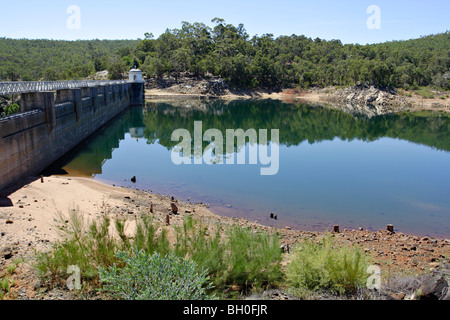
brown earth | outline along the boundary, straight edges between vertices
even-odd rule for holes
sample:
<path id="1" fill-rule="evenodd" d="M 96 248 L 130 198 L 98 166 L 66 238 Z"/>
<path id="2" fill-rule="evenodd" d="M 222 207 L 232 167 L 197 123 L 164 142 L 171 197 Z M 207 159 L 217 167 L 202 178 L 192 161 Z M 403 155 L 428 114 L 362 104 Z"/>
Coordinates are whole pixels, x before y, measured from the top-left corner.
<path id="1" fill-rule="evenodd" d="M 173 79 L 147 80 L 145 87 L 145 98 L 150 100 L 161 99 L 222 99 L 226 100 L 243 99 L 275 99 L 290 103 L 305 102 L 343 110 L 350 113 L 357 113 L 372 116 L 405 111 L 418 111 L 422 110 L 450 112 L 450 99 L 447 92 L 433 91 L 434 98 L 424 98 L 413 91 L 400 90 L 396 92 L 392 90 L 381 90 L 372 86 L 364 85 L 342 88 L 333 87 L 308 89 L 304 90 L 296 89 L 288 89 L 266 90 L 260 89 L 248 90 L 229 88 L 222 79 L 215 77 L 208 79 L 200 79 L 189 77 L 180 77 L 177 82 Z"/>

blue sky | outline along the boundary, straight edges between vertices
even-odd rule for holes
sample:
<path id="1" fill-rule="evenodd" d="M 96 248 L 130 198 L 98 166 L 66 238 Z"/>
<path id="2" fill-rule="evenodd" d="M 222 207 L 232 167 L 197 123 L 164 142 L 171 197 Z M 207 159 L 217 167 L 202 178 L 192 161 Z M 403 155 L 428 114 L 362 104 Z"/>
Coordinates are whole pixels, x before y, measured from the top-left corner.
<path id="1" fill-rule="evenodd" d="M 304 35 L 312 38 L 339 39 L 344 43 L 374 43 L 415 38 L 425 35 L 443 32 L 450 29 L 450 0 L 430 0 L 424 1 L 408 0 L 340 0 L 279 0 L 275 1 L 261 0 L 224 0 L 218 1 L 180 0 L 158 1 L 77 0 L 41 1 L 10 1 L 1 3 L 0 37 L 40 39 L 44 38 L 73 40 L 80 39 L 132 39 L 143 38 L 145 32 L 151 32 L 157 37 L 168 28 L 179 28 L 182 21 L 199 22 L 212 26 L 211 19 L 219 17 L 234 25 L 243 24 L 250 35 L 271 33 L 276 36 L 293 34 Z M 366 10 L 371 5 L 379 6 L 381 15 L 381 29 L 369 29 L 365 23 L 371 15 Z M 67 13 L 67 9 L 71 4 L 80 7 L 80 29 L 69 29 L 66 22 L 71 15 Z"/>

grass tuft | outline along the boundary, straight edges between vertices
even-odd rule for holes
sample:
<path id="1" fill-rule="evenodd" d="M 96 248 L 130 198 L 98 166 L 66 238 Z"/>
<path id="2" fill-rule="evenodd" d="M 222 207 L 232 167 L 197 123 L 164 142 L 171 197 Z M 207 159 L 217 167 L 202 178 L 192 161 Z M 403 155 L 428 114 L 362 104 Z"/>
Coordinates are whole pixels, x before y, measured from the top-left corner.
<path id="1" fill-rule="evenodd" d="M 337 294 L 355 294 L 359 288 L 365 286 L 369 275 L 366 271 L 369 264 L 368 258 L 360 248 L 356 247 L 340 247 L 330 235 L 327 235 L 318 243 L 308 240 L 302 243 L 299 247 L 295 248 L 291 261 L 287 266 L 287 280 L 294 288 L 298 288 L 300 292 L 325 290 Z"/>

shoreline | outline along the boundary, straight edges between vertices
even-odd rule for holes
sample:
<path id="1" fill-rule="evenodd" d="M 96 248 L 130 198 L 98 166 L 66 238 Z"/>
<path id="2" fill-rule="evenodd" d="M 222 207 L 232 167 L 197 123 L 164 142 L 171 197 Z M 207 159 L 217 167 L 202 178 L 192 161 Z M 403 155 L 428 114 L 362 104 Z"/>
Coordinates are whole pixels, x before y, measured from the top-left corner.
<path id="1" fill-rule="evenodd" d="M 155 102 L 169 100 L 187 100 L 191 99 L 204 100 L 221 100 L 230 101 L 234 100 L 265 99 L 280 100 L 287 103 L 296 103 L 301 102 L 305 103 L 318 104 L 333 108 L 345 110 L 343 105 L 348 105 L 354 103 L 353 99 L 348 100 L 343 95 L 342 91 L 351 90 L 351 87 L 340 89 L 333 87 L 325 87 L 327 88 L 298 90 L 300 89 L 284 89 L 279 92 L 272 92 L 257 90 L 234 93 L 230 91 L 221 95 L 194 93 L 177 92 L 166 88 L 164 89 L 145 89 L 145 100 Z M 411 112 L 426 111 L 434 111 L 450 113 L 450 98 L 446 98 L 444 94 L 439 95 L 446 99 L 434 98 L 423 98 L 418 94 L 411 91 L 406 93 L 401 89 L 397 95 L 387 94 L 386 101 L 382 101 L 377 107 L 381 108 L 380 114 L 387 113 L 394 113 L 407 111 Z M 388 111 L 382 109 L 388 107 Z M 361 105 L 360 103 L 355 103 Z"/>
<path id="2" fill-rule="evenodd" d="M 182 201 L 142 190 L 108 185 L 90 178 L 59 176 L 44 177 L 44 183 L 37 179 L 12 192 L 8 197 L 13 205 L 0 207 L 0 218 L 2 246 L 2 256 L 0 256 L 0 276 L 4 275 L 7 266 L 15 259 L 21 257 L 28 261 L 20 269 L 16 276 L 17 284 L 13 290 L 26 292 L 27 297 L 38 297 L 35 287 L 39 281 L 32 267 L 34 250 L 41 252 L 49 250 L 59 239 L 59 234 L 54 226 L 57 212 L 65 214 L 72 209 L 77 208 L 89 219 L 95 219 L 106 213 L 120 217 L 126 217 L 128 222 L 127 232 L 133 232 L 133 220 L 144 213 L 150 215 L 166 229 L 181 224 L 185 215 L 191 215 L 210 227 L 217 224 L 228 225 L 236 225 L 279 234 L 281 246 L 292 248 L 298 243 L 306 239 L 320 240 L 328 231 L 303 231 L 288 227 L 282 228 L 266 226 L 258 222 L 240 218 L 221 216 L 213 212 L 204 204 L 196 204 Z M 450 239 L 441 239 L 429 237 L 420 237 L 399 232 L 391 233 L 385 230 L 374 231 L 341 229 L 339 233 L 331 233 L 343 246 L 358 245 L 371 256 L 375 264 L 379 265 L 382 271 L 393 274 L 403 272 L 422 274 L 432 272 L 439 269 L 440 263 L 450 256 Z M 179 214 L 170 216 L 170 226 L 165 226 L 165 218 L 171 211 L 172 201 L 179 207 Z M 154 214 L 150 213 L 151 203 L 154 207 Z M 11 256 L 5 260 L 6 250 Z"/>

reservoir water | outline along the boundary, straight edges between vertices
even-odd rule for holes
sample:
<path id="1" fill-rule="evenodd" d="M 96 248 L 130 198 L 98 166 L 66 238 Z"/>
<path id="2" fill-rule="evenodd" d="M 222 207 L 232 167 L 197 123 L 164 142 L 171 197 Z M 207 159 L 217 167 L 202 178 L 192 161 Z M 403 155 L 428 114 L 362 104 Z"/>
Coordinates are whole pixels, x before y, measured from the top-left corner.
<path id="1" fill-rule="evenodd" d="M 269 225 L 310 230 L 326 230 L 336 223 L 343 228 L 383 229 L 392 223 L 399 232 L 450 238 L 450 123 L 448 115 L 434 112 L 407 113 L 374 117 L 354 116 L 337 110 L 300 104 L 295 105 L 272 100 L 203 102 L 202 101 L 147 102 L 145 106 L 129 108 L 96 134 L 84 142 L 52 167 L 58 173 L 88 177 L 111 184 L 142 189 L 176 197 L 185 201 L 208 203 L 212 211 L 222 215 L 248 218 Z M 225 135 L 227 129 L 259 129 L 268 129 L 270 141 L 270 129 L 279 129 L 279 169 L 275 175 L 260 175 L 261 163 L 250 164 L 248 160 L 250 146 L 235 144 L 233 153 L 227 155 L 224 140 L 223 157 L 236 157 L 237 153 L 246 152 L 246 164 L 174 164 L 171 158 L 172 149 L 180 142 L 171 139 L 174 130 L 181 128 L 189 131 L 194 138 L 194 121 L 201 121 L 203 130 L 215 128 Z M 268 218 L 272 212 L 278 216 L 277 220 Z M 129 181 L 134 175 L 137 179 L 136 184 Z M 273 142 L 269 142 L 269 153 L 273 147 Z M 210 143 L 204 140 L 202 148 Z"/>

